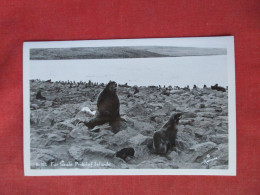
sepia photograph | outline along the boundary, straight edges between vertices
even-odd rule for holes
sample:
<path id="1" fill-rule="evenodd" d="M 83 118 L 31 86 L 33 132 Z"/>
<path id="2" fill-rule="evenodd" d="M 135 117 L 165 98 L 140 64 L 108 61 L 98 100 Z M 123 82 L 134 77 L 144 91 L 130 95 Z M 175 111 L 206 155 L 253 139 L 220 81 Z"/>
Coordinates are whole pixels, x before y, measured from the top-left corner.
<path id="1" fill-rule="evenodd" d="M 234 36 L 224 36 L 222 37 L 176 38 L 131 39 L 75 41 L 43 42 L 24 42 L 23 70 L 24 100 L 24 161 L 25 175 L 161 175 L 236 175 L 236 142 L 235 87 Z"/>

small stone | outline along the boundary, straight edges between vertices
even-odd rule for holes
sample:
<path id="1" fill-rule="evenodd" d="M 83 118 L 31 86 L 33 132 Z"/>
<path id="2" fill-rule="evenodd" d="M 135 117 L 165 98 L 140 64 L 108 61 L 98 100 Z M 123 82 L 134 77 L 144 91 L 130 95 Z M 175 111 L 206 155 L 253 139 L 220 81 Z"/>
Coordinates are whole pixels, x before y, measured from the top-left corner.
<path id="1" fill-rule="evenodd" d="M 205 104 L 200 104 L 200 108 L 205 108 Z"/>
<path id="2" fill-rule="evenodd" d="M 179 156 L 177 152 L 173 151 L 168 155 L 172 160 L 175 160 L 179 158 Z"/>

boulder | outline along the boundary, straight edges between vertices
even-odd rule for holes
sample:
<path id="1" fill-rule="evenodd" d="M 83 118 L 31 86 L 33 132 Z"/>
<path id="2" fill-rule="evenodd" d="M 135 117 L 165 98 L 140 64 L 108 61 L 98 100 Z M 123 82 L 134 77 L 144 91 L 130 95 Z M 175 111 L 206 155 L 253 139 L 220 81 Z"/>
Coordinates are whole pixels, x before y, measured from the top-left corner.
<path id="1" fill-rule="evenodd" d="M 131 146 L 135 146 L 142 145 L 148 142 L 149 138 L 150 140 L 151 138 L 147 136 L 143 136 L 142 134 L 139 134 L 135 136 L 129 139 L 131 140 L 128 141 Z"/>
<path id="2" fill-rule="evenodd" d="M 85 152 L 84 148 L 83 148 L 79 146 L 73 146 L 71 147 L 70 147 L 68 151 L 69 155 L 75 159 L 77 161 L 81 161 L 83 160 L 84 152 Z"/>
<path id="3" fill-rule="evenodd" d="M 49 107 L 53 106 L 53 102 L 51 101 L 47 101 L 44 103 L 45 107 Z"/>
<path id="4" fill-rule="evenodd" d="M 71 121 L 63 121 L 65 122 L 56 123 L 54 126 L 55 129 L 64 130 L 71 130 L 76 127 L 72 124 L 71 125 Z"/>
<path id="5" fill-rule="evenodd" d="M 218 158 L 210 164 L 213 166 L 213 165 L 215 166 L 224 165 L 228 165 L 228 144 L 220 144 L 217 148 L 217 150 L 216 150 L 210 154 L 212 158 Z"/>
<path id="6" fill-rule="evenodd" d="M 209 136 L 209 140 L 217 144 L 229 143 L 228 142 L 228 134 L 217 134 L 219 135 L 215 135 Z"/>
<path id="7" fill-rule="evenodd" d="M 192 151 L 193 155 L 192 153 L 191 161 L 194 162 L 202 162 L 204 158 L 205 158 L 208 153 L 209 153 L 214 149 L 216 149 L 216 144 L 212 142 L 204 142 L 206 143 L 197 144 L 193 145 L 190 149 L 190 151 Z"/>
<path id="8" fill-rule="evenodd" d="M 192 112 L 187 112 L 183 114 L 183 118 L 196 118 L 197 116 L 198 115 Z"/>
<path id="9" fill-rule="evenodd" d="M 60 143 L 65 141 L 66 140 L 65 136 L 63 136 L 56 134 L 52 133 L 54 134 L 48 134 L 48 136 L 49 137 L 45 138 L 45 145 L 47 146 L 55 144 L 54 145 L 60 144 Z"/>
<path id="10" fill-rule="evenodd" d="M 129 109 L 128 108 L 127 115 L 130 116 L 135 116 L 139 115 L 143 116 L 147 114 L 143 105 L 143 104 L 138 103 L 132 107 Z"/>
<path id="11" fill-rule="evenodd" d="M 157 159 L 147 160 L 146 160 L 142 162 L 135 167 L 138 169 L 144 169 L 142 168 L 149 169 L 155 169 L 162 168 L 160 169 L 168 168 L 173 169 L 177 169 L 180 167 L 176 164 L 178 163 L 173 163 L 171 160 L 169 164 L 169 160 L 166 158 L 155 158 Z"/>

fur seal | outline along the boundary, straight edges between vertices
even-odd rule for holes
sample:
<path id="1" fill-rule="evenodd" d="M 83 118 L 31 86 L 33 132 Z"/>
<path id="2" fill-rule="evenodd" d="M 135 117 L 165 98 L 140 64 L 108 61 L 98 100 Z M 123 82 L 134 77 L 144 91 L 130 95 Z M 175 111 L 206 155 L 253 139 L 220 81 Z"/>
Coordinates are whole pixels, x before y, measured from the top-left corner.
<path id="1" fill-rule="evenodd" d="M 130 157 L 134 156 L 135 152 L 135 150 L 134 149 L 130 147 L 131 148 L 124 148 L 117 152 L 116 153 L 116 157 L 120 158 L 124 160 L 127 160 L 125 159 L 129 156 Z"/>
<path id="2" fill-rule="evenodd" d="M 226 92 L 225 88 L 223 87 L 218 86 L 218 84 L 213 85 L 215 86 L 211 86 L 211 89 L 214 90 L 225 92 Z"/>
<path id="3" fill-rule="evenodd" d="M 137 86 L 133 86 L 134 91 L 134 95 L 135 94 L 139 93 L 139 90 Z"/>
<path id="4" fill-rule="evenodd" d="M 90 129 L 94 128 L 95 126 L 104 124 L 108 122 L 111 126 L 116 122 L 120 120 L 121 120 L 119 111 L 120 109 L 120 104 L 119 99 L 117 95 L 117 83 L 113 81 L 110 81 L 106 86 L 104 90 L 102 91 L 98 97 L 97 104 L 97 110 L 96 114 L 93 119 L 92 119 L 88 122 L 84 122 L 85 125 Z"/>
<path id="5" fill-rule="evenodd" d="M 175 147 L 175 143 L 177 131 L 178 130 L 177 126 L 181 117 L 182 114 L 181 113 L 174 114 L 172 114 L 170 118 L 166 124 L 159 130 L 154 133 L 153 138 L 153 148 L 156 154 L 165 154 L 171 149 L 174 147 Z"/>
<path id="6" fill-rule="evenodd" d="M 189 85 L 187 85 L 187 86 L 182 89 L 184 90 L 190 91 Z"/>
<path id="7" fill-rule="evenodd" d="M 46 99 L 43 95 L 42 97 L 41 90 L 39 90 L 36 95 L 36 99 L 46 100 Z"/>

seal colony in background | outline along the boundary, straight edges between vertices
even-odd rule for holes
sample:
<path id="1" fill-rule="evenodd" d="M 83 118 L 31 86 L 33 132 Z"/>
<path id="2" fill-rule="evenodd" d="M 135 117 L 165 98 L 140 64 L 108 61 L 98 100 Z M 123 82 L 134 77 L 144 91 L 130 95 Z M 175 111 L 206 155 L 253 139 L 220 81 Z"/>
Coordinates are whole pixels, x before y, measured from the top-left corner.
<path id="1" fill-rule="evenodd" d="M 92 131 L 90 132 L 95 132 L 95 127 L 103 124 L 108 123 L 113 133 L 116 133 L 121 130 L 126 128 L 120 124 L 127 121 L 120 116 L 120 103 L 119 98 L 117 94 L 117 88 L 118 84 L 114 81 L 110 81 L 107 85 L 101 84 L 102 87 L 106 86 L 97 97 L 97 105 L 95 115 L 88 121 L 80 121 Z M 152 139 L 148 141 L 147 146 L 151 153 L 164 156 L 168 154 L 168 152 L 174 150 L 176 146 L 176 141 L 178 130 L 178 125 L 183 113 L 177 112 L 179 113 L 171 113 L 171 114 L 167 122 L 158 130 L 152 135 Z M 133 158 L 136 152 L 130 143 L 129 146 L 115 152 L 115 156 L 122 159 L 122 160 L 127 161 L 129 157 Z M 92 83 L 90 80 L 88 83 L 82 82 L 77 83 L 69 81 L 67 82 L 58 82 L 63 85 L 69 85 L 69 88 L 76 87 L 79 89 L 86 88 L 98 85 L 97 83 Z M 163 91 L 159 94 L 162 96 L 170 96 L 170 90 L 174 89 L 170 86 L 168 87 L 164 86 L 162 87 L 150 86 L 150 89 L 156 90 L 160 89 Z M 127 98 L 131 97 L 139 92 L 138 87 L 136 86 L 132 87 L 133 91 L 130 90 L 132 89 L 126 84 L 118 86 L 129 88 Z M 42 88 L 39 88 L 36 94 L 36 99 L 43 101 L 46 101 L 46 97 L 42 96 Z M 213 90 L 221 91 L 222 92 L 226 92 L 227 88 L 221 87 L 216 84 L 216 85 L 209 87 Z M 179 89 L 183 89 L 185 91 L 191 91 L 189 84 L 187 87 L 181 88 L 177 86 L 173 88 Z M 192 89 L 195 90 L 198 88 L 195 84 Z M 48 79 L 47 83 L 52 83 L 52 81 Z M 204 84 L 203 89 L 208 88 Z"/>

